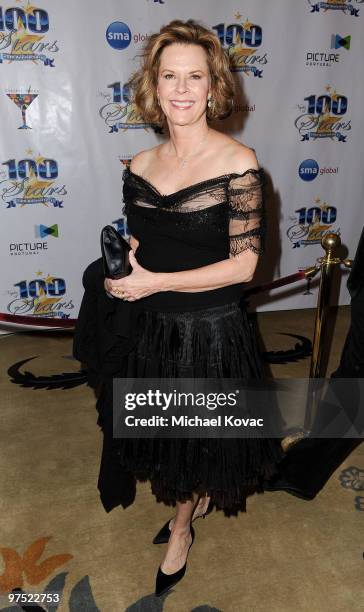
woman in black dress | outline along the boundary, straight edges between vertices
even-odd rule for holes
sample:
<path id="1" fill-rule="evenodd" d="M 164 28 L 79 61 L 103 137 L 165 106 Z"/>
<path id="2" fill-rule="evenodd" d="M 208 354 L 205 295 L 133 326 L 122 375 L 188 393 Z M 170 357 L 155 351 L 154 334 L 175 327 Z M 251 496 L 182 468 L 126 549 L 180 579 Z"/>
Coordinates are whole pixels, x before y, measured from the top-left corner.
<path id="1" fill-rule="evenodd" d="M 207 120 L 228 115 L 232 107 L 234 84 L 226 54 L 215 34 L 191 20 L 187 22 L 175 20 L 148 39 L 141 70 L 131 81 L 135 103 L 145 121 L 168 127 L 169 139 L 162 144 L 137 154 L 124 172 L 123 192 L 132 248 L 130 259 L 133 269 L 131 275 L 117 281 L 106 278 L 104 287 L 113 297 L 139 303 L 142 311 L 138 326 L 140 335 L 137 344 L 124 358 L 123 375 L 130 377 L 221 377 L 258 378 L 263 374 L 255 336 L 241 301 L 245 284 L 252 279 L 259 255 L 262 251 L 263 225 L 263 174 L 253 150 L 211 128 Z M 282 455 L 278 440 L 256 439 L 151 439 L 120 440 L 118 459 L 123 470 L 149 478 L 156 499 L 176 507 L 176 515 L 158 533 L 154 542 L 168 542 L 166 553 L 157 575 L 156 595 L 162 594 L 183 577 L 189 548 L 195 538 L 191 520 L 206 514 L 210 502 L 223 509 L 226 515 L 244 509 L 247 495 L 262 490 L 262 481 L 270 477 Z"/>

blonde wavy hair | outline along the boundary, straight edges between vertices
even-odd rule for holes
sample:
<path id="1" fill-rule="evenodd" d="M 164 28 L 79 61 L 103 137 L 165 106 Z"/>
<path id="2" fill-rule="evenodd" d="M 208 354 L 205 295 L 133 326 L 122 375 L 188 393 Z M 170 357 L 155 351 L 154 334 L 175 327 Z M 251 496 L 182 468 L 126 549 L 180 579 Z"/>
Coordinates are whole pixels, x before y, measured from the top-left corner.
<path id="1" fill-rule="evenodd" d="M 174 20 L 161 28 L 159 32 L 150 36 L 143 50 L 142 56 L 141 69 L 133 74 L 128 82 L 132 100 L 135 105 L 136 109 L 147 123 L 162 126 L 165 121 L 165 116 L 157 101 L 157 90 L 158 74 L 161 54 L 164 48 L 174 43 L 199 45 L 205 50 L 211 79 L 211 106 L 207 108 L 206 115 L 207 119 L 224 118 L 231 115 L 235 90 L 234 80 L 230 68 L 229 58 L 218 38 L 214 33 L 198 23 L 191 19 L 187 21 Z"/>

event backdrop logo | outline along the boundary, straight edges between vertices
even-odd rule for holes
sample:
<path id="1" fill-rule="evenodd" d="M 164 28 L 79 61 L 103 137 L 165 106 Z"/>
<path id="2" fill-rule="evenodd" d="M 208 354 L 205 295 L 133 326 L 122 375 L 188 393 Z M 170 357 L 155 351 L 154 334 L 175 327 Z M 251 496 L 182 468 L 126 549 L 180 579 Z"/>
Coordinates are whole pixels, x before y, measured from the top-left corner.
<path id="1" fill-rule="evenodd" d="M 310 159 L 305 159 L 300 165 L 298 171 L 299 175 L 301 179 L 307 182 L 314 180 L 317 176 L 319 172 L 319 166 L 316 160 Z"/>
<path id="2" fill-rule="evenodd" d="M 109 133 L 116 133 L 120 130 L 135 129 L 147 129 L 153 127 L 151 124 L 146 123 L 140 114 L 136 110 L 135 106 L 130 100 L 129 89 L 127 85 L 120 82 L 115 82 L 107 86 L 112 91 L 109 93 L 100 92 L 99 95 L 105 99 L 106 103 L 100 108 L 99 113 L 100 116 L 109 129 Z"/>
<path id="3" fill-rule="evenodd" d="M 340 35 L 336 34 L 332 34 L 331 39 L 331 48 L 334 49 L 338 49 L 343 48 L 349 50 L 350 48 L 351 41 L 351 37 L 352 36 L 348 35 L 345 37 L 341 37 Z"/>
<path id="4" fill-rule="evenodd" d="M 305 159 L 300 163 L 298 170 L 298 174 L 300 178 L 306 182 L 313 181 L 319 175 L 335 175 L 339 173 L 339 167 L 324 167 L 320 168 L 316 160 L 312 159 Z"/>
<path id="5" fill-rule="evenodd" d="M 306 52 L 306 66 L 315 67 L 319 66 L 322 67 L 328 67 L 340 63 L 340 56 L 339 49 L 344 49 L 348 51 L 350 49 L 351 39 L 350 35 L 343 37 L 338 34 L 331 34 L 331 42 L 330 49 L 336 52 L 311 50 Z"/>
<path id="6" fill-rule="evenodd" d="M 58 236 L 58 225 L 46 226 L 41 224 L 34 227 L 35 233 L 35 237 L 42 240 L 25 242 L 13 242 L 9 243 L 9 256 L 22 256 L 37 255 L 43 253 L 44 251 L 48 251 L 48 243 L 46 239 L 49 235 L 56 239 Z"/>
<path id="7" fill-rule="evenodd" d="M 21 111 L 22 118 L 23 122 L 21 126 L 18 127 L 18 129 L 31 129 L 31 127 L 27 124 L 26 119 L 26 112 L 28 108 L 32 103 L 38 96 L 38 92 L 32 91 L 30 87 L 26 92 L 22 91 L 18 91 L 6 92 L 6 94 L 16 105 Z"/>
<path id="8" fill-rule="evenodd" d="M 333 140 L 336 138 L 338 142 L 346 142 L 346 136 L 342 132 L 351 130 L 351 121 L 345 118 L 348 106 L 348 100 L 346 96 L 339 94 L 328 85 L 325 94 L 321 95 L 312 94 L 304 98 L 304 104 L 297 105 L 301 113 L 295 121 L 295 126 L 301 136 L 301 141 L 329 138 Z"/>
<path id="9" fill-rule="evenodd" d="M 354 4 L 355 5 L 362 4 L 364 0 L 329 0 L 316 2 L 313 0 L 308 0 L 308 2 L 311 7 L 311 13 L 318 13 L 321 11 L 324 13 L 328 13 L 328 11 L 342 11 L 343 13 L 358 17 L 360 8 L 355 8 Z"/>
<path id="10" fill-rule="evenodd" d="M 133 40 L 134 44 L 140 43 L 144 43 L 148 38 L 148 33 L 143 33 L 139 32 L 132 34 L 132 33 L 128 25 L 123 22 L 112 22 L 108 27 L 106 31 L 106 39 L 109 45 L 113 48 L 117 50 L 123 50 L 127 48 Z"/>
<path id="11" fill-rule="evenodd" d="M 321 202 L 320 198 L 316 198 L 314 206 L 308 207 L 303 207 L 295 211 L 296 217 L 290 217 L 290 220 L 295 222 L 287 229 L 286 234 L 292 244 L 293 248 L 297 248 L 301 246 L 309 246 L 315 244 L 320 244 L 322 239 L 327 233 L 332 232 L 340 234 L 340 228 L 333 228 L 333 224 L 337 221 L 337 208 L 329 205 L 325 202 Z"/>
<path id="12" fill-rule="evenodd" d="M 249 76 L 251 75 L 261 78 L 263 74 L 262 66 L 268 63 L 267 52 L 262 53 L 260 49 L 263 39 L 263 32 L 261 26 L 253 23 L 246 19 L 244 23 L 241 22 L 242 16 L 239 12 L 234 15 L 237 22 L 226 26 L 224 22 L 213 26 L 212 29 L 215 30 L 222 46 L 226 49 L 231 61 L 233 72 L 242 72 Z"/>
<path id="13" fill-rule="evenodd" d="M 35 236 L 41 238 L 46 238 L 47 236 L 51 236 L 55 238 L 58 238 L 59 234 L 58 228 L 58 224 L 55 224 L 49 227 L 41 224 L 35 226 Z"/>
<path id="14" fill-rule="evenodd" d="M 125 238 L 129 238 L 130 237 L 130 233 L 127 224 L 127 220 L 125 216 L 123 216 L 111 222 L 115 225 L 115 229 Z"/>
<path id="15" fill-rule="evenodd" d="M 7 60 L 9 63 L 23 61 L 31 61 L 37 65 L 40 61 L 45 66 L 54 67 L 54 59 L 49 54 L 55 53 L 59 51 L 58 42 L 57 40 L 50 41 L 44 38 L 49 29 L 49 17 L 47 11 L 36 7 L 28 1 L 17 6 L 5 8 L 0 5 L 0 64 Z"/>
<path id="16" fill-rule="evenodd" d="M 67 312 L 73 309 L 74 305 L 71 299 L 66 296 L 66 283 L 64 279 L 52 276 L 51 274 L 44 275 L 42 271 L 36 272 L 36 278 L 29 281 L 25 280 L 21 280 L 14 284 L 15 289 L 8 291 L 12 298 L 7 307 L 8 313 L 16 315 L 27 315 L 57 318 L 69 318 L 70 314 Z"/>
<path id="17" fill-rule="evenodd" d="M 128 47 L 131 41 L 131 32 L 127 24 L 121 22 L 115 21 L 108 26 L 106 33 L 106 39 L 109 45 L 113 48 L 118 50 L 122 50 Z"/>
<path id="18" fill-rule="evenodd" d="M 51 205 L 55 208 L 63 208 L 63 199 L 59 199 L 67 194 L 66 185 L 56 183 L 59 173 L 57 160 L 46 158 L 40 155 L 36 157 L 32 157 L 32 150 L 27 150 L 28 157 L 20 160 L 11 159 L 1 162 L 5 168 L 0 175 L 0 202 L 4 203 L 8 209 L 12 208 L 40 204 L 47 207 Z"/>

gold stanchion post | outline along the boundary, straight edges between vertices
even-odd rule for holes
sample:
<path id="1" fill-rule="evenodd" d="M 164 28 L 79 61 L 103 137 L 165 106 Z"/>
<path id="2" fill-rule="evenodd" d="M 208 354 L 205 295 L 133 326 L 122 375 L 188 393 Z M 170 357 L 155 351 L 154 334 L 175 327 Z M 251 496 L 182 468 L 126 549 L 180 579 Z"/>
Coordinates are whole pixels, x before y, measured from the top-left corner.
<path id="1" fill-rule="evenodd" d="M 350 268 L 352 264 L 352 260 L 348 259 L 343 260 L 333 255 L 342 243 L 340 237 L 337 233 L 330 232 L 323 237 L 321 244 L 325 251 L 325 256 L 318 259 L 318 265 L 306 269 L 306 276 L 310 278 L 320 269 L 321 273 L 317 304 L 312 352 L 309 379 L 315 379 L 324 377 L 323 362 L 324 344 L 332 277 L 335 266 L 343 263 L 345 266 Z M 312 423 L 317 413 L 317 409 L 320 394 L 312 383 L 312 389 L 309 389 L 308 393 L 305 422 L 304 429 L 293 433 L 282 440 L 282 447 L 286 452 L 301 439 L 309 436 Z"/>
<path id="2" fill-rule="evenodd" d="M 338 257 L 334 257 L 334 252 L 341 244 L 341 240 L 339 235 L 335 233 L 328 233 L 323 238 L 321 243 L 326 252 L 325 256 L 319 259 L 321 272 L 318 299 L 317 303 L 315 325 L 309 378 L 320 378 L 324 374 L 322 366 L 323 342 L 327 321 L 327 317 L 331 287 L 331 283 L 334 266 L 339 265 L 342 260 Z"/>

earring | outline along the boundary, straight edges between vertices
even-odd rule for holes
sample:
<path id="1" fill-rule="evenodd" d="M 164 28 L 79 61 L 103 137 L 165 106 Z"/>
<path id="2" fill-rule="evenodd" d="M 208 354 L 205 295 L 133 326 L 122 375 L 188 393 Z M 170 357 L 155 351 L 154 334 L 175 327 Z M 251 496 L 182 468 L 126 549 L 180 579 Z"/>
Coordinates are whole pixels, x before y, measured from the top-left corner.
<path id="1" fill-rule="evenodd" d="M 211 94 L 208 95 L 208 100 L 207 104 L 209 108 L 211 108 L 213 103 L 211 96 Z"/>
<path id="2" fill-rule="evenodd" d="M 157 94 L 157 102 L 160 107 L 160 101 L 159 94 Z"/>

